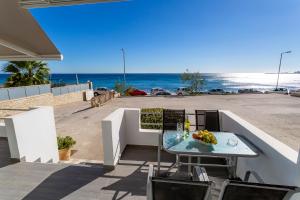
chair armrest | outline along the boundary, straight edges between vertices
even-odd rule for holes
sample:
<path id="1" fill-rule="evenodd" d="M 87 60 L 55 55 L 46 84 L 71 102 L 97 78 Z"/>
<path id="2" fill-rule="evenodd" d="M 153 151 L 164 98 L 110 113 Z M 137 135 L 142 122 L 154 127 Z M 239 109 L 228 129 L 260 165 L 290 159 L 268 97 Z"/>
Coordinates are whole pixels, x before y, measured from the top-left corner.
<path id="1" fill-rule="evenodd" d="M 149 166 L 149 168 L 147 180 L 147 192 L 146 190 L 147 196 L 147 200 L 153 200 L 152 189 L 152 177 L 156 176 L 155 175 L 154 167 L 151 163 Z"/>
<path id="2" fill-rule="evenodd" d="M 247 171 L 245 175 L 244 181 L 247 182 L 248 182 L 251 174 L 252 174 L 255 179 L 260 183 L 264 183 L 263 179 L 254 171 Z"/>
<path id="3" fill-rule="evenodd" d="M 209 182 L 209 180 L 208 176 L 204 167 L 195 166 L 193 172 L 193 180 L 196 181 L 200 181 Z"/>
<path id="4" fill-rule="evenodd" d="M 282 199 L 285 200 L 291 200 L 291 199 L 295 200 L 297 199 L 295 198 L 300 196 L 300 188 L 297 188 L 293 191 L 291 191 L 286 194 L 286 196 Z M 296 195 L 296 197 L 293 196 Z"/>

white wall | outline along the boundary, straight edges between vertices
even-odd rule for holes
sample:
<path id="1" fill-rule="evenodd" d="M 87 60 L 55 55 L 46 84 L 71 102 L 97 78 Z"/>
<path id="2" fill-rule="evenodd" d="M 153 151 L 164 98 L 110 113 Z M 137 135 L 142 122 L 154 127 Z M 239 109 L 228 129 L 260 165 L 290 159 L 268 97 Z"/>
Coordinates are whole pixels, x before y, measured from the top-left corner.
<path id="1" fill-rule="evenodd" d="M 4 118 L 6 130 L 11 156 L 13 158 L 19 159 L 23 161 L 30 162 L 34 162 L 36 161 L 44 163 L 49 162 L 58 162 L 58 152 L 57 147 L 56 132 L 53 108 L 44 106 L 46 107 L 37 107 L 25 112 Z"/>
<path id="2" fill-rule="evenodd" d="M 118 109 L 102 120 L 102 139 L 103 143 L 104 159 L 104 164 L 108 166 L 114 166 L 118 163 L 119 157 L 123 151 L 126 145 L 127 144 L 125 135 L 126 133 L 124 109 L 120 108 L 121 109 Z"/>
<path id="3" fill-rule="evenodd" d="M 223 131 L 233 132 L 244 136 L 254 145 L 259 148 L 260 152 L 260 156 L 256 158 L 239 158 L 238 163 L 238 168 L 237 172 L 242 178 L 244 175 L 246 170 L 253 170 L 257 172 L 263 179 L 266 183 L 280 184 L 300 186 L 300 163 L 297 152 L 268 134 L 261 130 L 229 111 L 220 111 L 221 125 Z"/>
<path id="4" fill-rule="evenodd" d="M 130 108 L 119 108 L 104 119 L 102 121 L 102 134 L 104 157 L 104 165 L 109 166 L 115 166 L 118 161 L 120 156 L 127 144 L 134 145 L 147 145 L 156 146 L 158 142 L 158 135 L 161 131 L 156 130 L 152 130 L 140 129 L 140 109 Z"/>
<path id="5" fill-rule="evenodd" d="M 140 109 L 134 108 L 127 108 L 126 110 L 125 108 L 126 128 L 126 134 L 127 144 L 134 145 L 142 145 L 153 146 L 157 146 L 158 142 L 158 134 L 162 132 L 159 130 L 141 129 L 140 126 Z"/>
<path id="6" fill-rule="evenodd" d="M 89 101 L 94 97 L 94 93 L 93 89 L 88 89 L 90 90 L 85 90 L 84 95 L 85 95 L 85 99 L 84 97 L 85 101 Z"/>

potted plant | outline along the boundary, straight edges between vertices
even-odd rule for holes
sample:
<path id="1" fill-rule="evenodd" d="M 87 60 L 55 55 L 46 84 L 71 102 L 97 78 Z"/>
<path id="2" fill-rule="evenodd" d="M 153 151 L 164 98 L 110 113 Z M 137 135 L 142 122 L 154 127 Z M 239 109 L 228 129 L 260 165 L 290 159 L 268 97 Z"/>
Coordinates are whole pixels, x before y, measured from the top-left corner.
<path id="1" fill-rule="evenodd" d="M 76 142 L 72 137 L 68 136 L 64 137 L 58 136 L 57 139 L 59 154 L 59 159 L 62 160 L 69 160 L 71 155 L 71 150 L 70 150 L 76 143 Z"/>

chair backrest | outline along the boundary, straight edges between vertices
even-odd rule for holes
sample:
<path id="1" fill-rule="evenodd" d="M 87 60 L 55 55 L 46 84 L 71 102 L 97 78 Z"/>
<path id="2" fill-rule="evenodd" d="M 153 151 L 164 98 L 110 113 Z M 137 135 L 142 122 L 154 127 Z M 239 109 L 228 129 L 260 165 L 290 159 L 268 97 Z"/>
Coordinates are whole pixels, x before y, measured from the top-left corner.
<path id="1" fill-rule="evenodd" d="M 176 180 L 156 177 L 152 177 L 152 196 L 153 200 L 180 200 L 184 199 L 193 200 L 204 200 L 208 199 L 209 195 L 210 188 L 211 182 L 190 181 Z"/>
<path id="2" fill-rule="evenodd" d="M 219 117 L 219 113 L 218 110 L 197 110 L 195 111 L 196 123 L 196 130 L 205 130 L 205 129 L 209 131 L 220 131 Z"/>
<path id="3" fill-rule="evenodd" d="M 254 183 L 235 181 L 225 181 L 223 185 L 219 200 L 286 200 L 298 191 L 296 191 L 297 187 L 276 185 L 258 183 Z"/>
<path id="4" fill-rule="evenodd" d="M 177 128 L 177 123 L 182 123 L 182 126 L 184 126 L 185 118 L 185 110 L 178 110 L 164 109 L 163 112 L 163 131 L 168 130 L 176 130 Z"/>

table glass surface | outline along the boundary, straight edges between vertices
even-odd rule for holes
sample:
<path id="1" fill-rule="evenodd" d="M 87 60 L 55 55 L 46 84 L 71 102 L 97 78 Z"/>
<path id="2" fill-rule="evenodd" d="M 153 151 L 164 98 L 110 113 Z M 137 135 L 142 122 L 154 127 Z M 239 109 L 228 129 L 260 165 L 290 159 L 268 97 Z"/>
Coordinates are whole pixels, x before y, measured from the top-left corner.
<path id="1" fill-rule="evenodd" d="M 165 131 L 163 135 L 163 147 L 167 152 L 177 154 L 198 155 L 196 154 L 203 155 L 215 155 L 230 156 L 249 157 L 253 157 L 258 156 L 257 152 L 252 145 L 251 145 L 243 138 L 233 133 L 227 132 L 213 132 L 216 138 L 218 143 L 215 145 L 206 145 L 199 142 L 199 141 L 192 138 L 192 131 L 187 138 L 180 137 L 176 137 L 178 136 L 177 131 Z M 238 141 L 236 146 L 232 146 L 228 144 L 229 139 L 230 140 Z"/>

